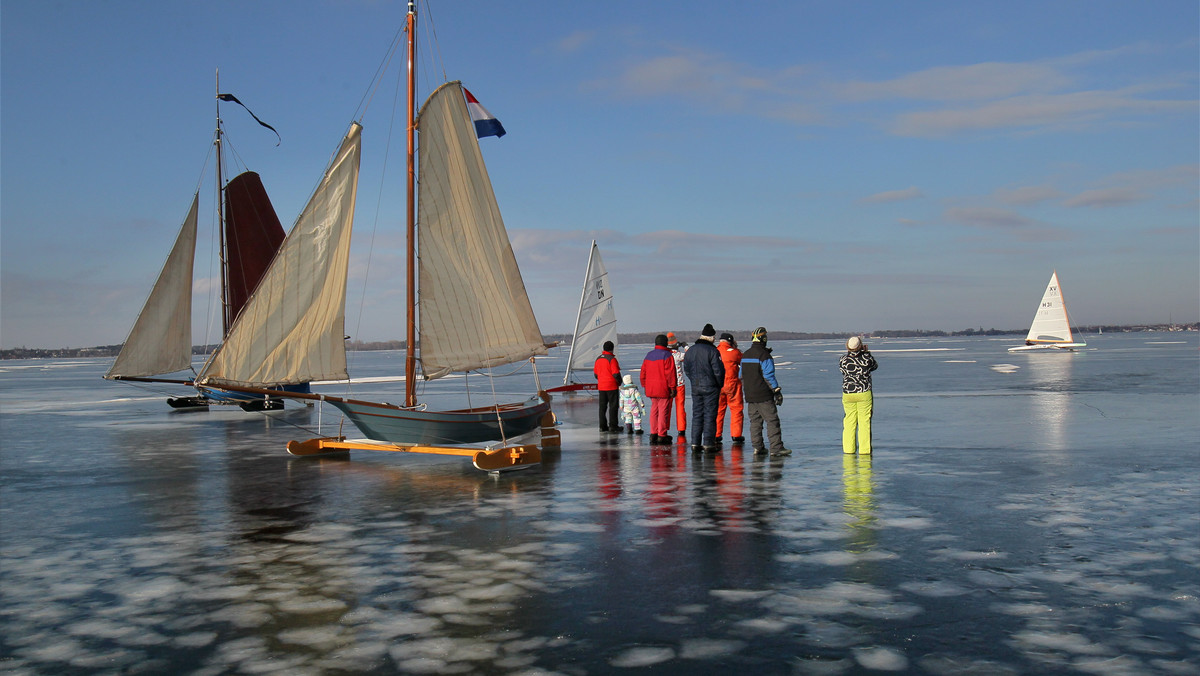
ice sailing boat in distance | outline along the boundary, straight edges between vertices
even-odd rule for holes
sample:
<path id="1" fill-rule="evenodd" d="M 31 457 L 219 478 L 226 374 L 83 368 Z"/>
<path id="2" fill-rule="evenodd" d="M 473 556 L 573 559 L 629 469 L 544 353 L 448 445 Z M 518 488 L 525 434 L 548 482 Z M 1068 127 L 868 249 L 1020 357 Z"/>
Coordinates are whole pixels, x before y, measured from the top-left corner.
<path id="1" fill-rule="evenodd" d="M 1076 342 L 1073 336 L 1061 288 L 1055 271 L 1050 279 L 1023 345 L 1009 348 L 1009 352 L 1056 349 L 1069 350 L 1087 345 L 1083 342 Z"/>
<path id="2" fill-rule="evenodd" d="M 352 441 L 340 436 L 289 442 L 288 451 L 296 456 L 361 449 L 471 456 L 477 468 L 493 471 L 519 468 L 540 462 L 540 450 L 536 444 L 508 445 L 508 439 L 543 429 L 543 444 L 557 440 L 548 395 L 539 392 L 526 401 L 454 410 L 431 410 L 416 399 L 418 328 L 420 373 L 426 379 L 523 361 L 546 353 L 546 347 L 532 310 L 481 155 L 465 89 L 456 81 L 437 87 L 415 116 L 415 6 L 410 2 L 406 26 L 408 59 L 407 283 L 405 401 L 403 405 L 314 394 L 283 395 L 329 402 L 370 438 Z M 361 126 L 355 122 L 317 190 L 225 342 L 204 367 L 197 380 L 204 385 L 260 393 L 266 385 L 347 378 L 343 328 L 349 242 L 357 177 Z M 472 448 L 461 446 L 495 440 L 506 445 Z M 420 132 L 419 167 L 415 166 L 417 128 Z M 416 299 L 418 264 L 421 294 Z"/>
<path id="3" fill-rule="evenodd" d="M 563 385 L 548 389 L 550 394 L 583 391 L 594 391 L 598 388 L 595 382 L 585 382 L 578 380 L 578 373 L 592 373 L 595 359 L 599 356 L 606 341 L 618 344 L 616 319 L 613 296 L 606 271 L 595 239 L 591 246 L 582 291 L 580 305 L 568 359 Z"/>

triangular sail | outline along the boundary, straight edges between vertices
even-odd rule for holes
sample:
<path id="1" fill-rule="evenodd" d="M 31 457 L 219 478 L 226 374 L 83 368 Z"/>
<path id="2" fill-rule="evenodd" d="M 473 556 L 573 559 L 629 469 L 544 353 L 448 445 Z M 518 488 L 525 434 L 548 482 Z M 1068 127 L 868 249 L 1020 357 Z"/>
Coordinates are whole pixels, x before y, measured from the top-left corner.
<path id="1" fill-rule="evenodd" d="M 1074 342 L 1062 294 L 1060 288 L 1056 272 L 1054 272 L 1045 291 L 1026 339 L 1026 343 L 1070 343 Z"/>
<path id="2" fill-rule="evenodd" d="M 318 380 L 347 378 L 344 339 L 344 306 L 351 234 L 359 167 L 361 126 L 353 124 L 322 180 L 220 348 L 214 354 L 198 379 L 201 384 L 255 386 L 303 383 Z"/>
<path id="3" fill-rule="evenodd" d="M 192 354 L 191 335 L 192 279 L 198 215 L 198 193 L 194 198 L 174 244 L 154 285 L 117 358 L 105 377 L 145 377 L 179 371 L 190 367 Z"/>
<path id="4" fill-rule="evenodd" d="M 511 363 L 547 352 L 495 199 L 460 83 L 451 81 L 431 94 L 418 116 L 419 144 L 419 340 L 422 371 L 427 380 L 466 370 Z"/>
<path id="5" fill-rule="evenodd" d="M 564 384 L 568 382 L 573 372 L 592 372 L 595 360 L 607 340 L 618 345 L 616 318 L 613 297 L 606 270 L 601 258 L 596 242 L 593 240 L 584 281 L 579 312 L 574 332 Z"/>

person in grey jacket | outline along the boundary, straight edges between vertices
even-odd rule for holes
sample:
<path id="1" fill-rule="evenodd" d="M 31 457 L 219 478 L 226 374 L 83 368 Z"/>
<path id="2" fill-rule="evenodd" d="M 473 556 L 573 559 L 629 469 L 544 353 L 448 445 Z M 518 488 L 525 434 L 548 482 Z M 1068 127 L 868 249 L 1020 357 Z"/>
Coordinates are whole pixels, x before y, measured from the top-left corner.
<path id="1" fill-rule="evenodd" d="M 742 354 L 741 369 L 746 408 L 751 441 L 756 455 L 768 454 L 768 448 L 763 439 L 763 428 L 765 424 L 770 454 L 783 457 L 792 453 L 783 444 L 777 407 L 783 400 L 781 389 L 775 375 L 774 361 L 767 343 L 767 331 L 765 327 L 758 327 L 753 331 L 751 347 Z"/>
<path id="2" fill-rule="evenodd" d="M 683 361 L 683 371 L 691 382 L 692 404 L 692 451 L 697 453 L 703 451 L 714 453 L 719 452 L 720 448 L 716 441 L 716 418 L 720 394 L 725 378 L 725 368 L 719 352 L 714 344 L 716 333 L 711 324 L 706 324 L 698 341 L 686 351 Z"/>

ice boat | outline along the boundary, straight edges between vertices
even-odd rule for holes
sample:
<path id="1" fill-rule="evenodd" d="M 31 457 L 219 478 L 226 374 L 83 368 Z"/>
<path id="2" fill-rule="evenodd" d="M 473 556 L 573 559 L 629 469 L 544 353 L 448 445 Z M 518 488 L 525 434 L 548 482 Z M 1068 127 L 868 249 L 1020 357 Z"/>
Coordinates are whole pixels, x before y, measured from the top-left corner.
<path id="1" fill-rule="evenodd" d="M 1073 350 L 1079 347 L 1085 347 L 1086 343 L 1076 341 L 1073 336 L 1063 294 L 1055 271 L 1049 281 L 1023 345 L 1009 348 L 1009 352 L 1047 350 Z"/>

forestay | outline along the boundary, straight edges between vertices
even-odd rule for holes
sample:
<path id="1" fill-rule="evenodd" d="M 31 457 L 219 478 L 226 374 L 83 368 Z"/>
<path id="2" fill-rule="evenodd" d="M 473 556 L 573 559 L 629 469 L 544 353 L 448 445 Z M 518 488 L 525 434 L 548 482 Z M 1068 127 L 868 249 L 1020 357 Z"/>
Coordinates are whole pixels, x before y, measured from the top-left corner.
<path id="1" fill-rule="evenodd" d="M 419 298 L 418 304 L 420 359 L 424 378 L 433 379 L 455 372 L 511 363 L 547 353 L 482 158 L 460 83 L 450 81 L 431 94 L 417 117 L 420 143 L 418 208 Z"/>
<path id="2" fill-rule="evenodd" d="M 237 385 L 255 387 L 347 378 L 344 325 L 344 309 L 350 245 L 359 167 L 361 126 L 353 123 L 324 177 L 282 245 L 255 292 L 231 328 L 228 337 L 206 365 L 197 381 L 205 385 Z"/>
<path id="3" fill-rule="evenodd" d="M 154 285 L 117 358 L 105 377 L 145 377 L 179 371 L 190 367 L 192 350 L 191 335 L 192 281 L 198 217 L 198 193 L 193 200 L 173 247 Z"/>

